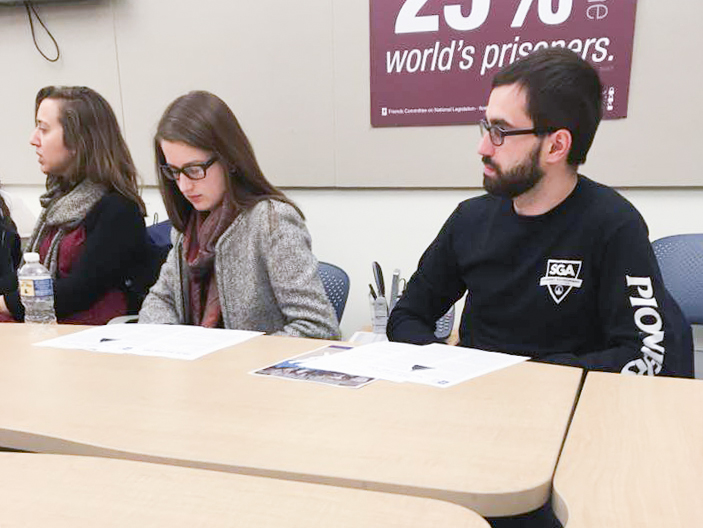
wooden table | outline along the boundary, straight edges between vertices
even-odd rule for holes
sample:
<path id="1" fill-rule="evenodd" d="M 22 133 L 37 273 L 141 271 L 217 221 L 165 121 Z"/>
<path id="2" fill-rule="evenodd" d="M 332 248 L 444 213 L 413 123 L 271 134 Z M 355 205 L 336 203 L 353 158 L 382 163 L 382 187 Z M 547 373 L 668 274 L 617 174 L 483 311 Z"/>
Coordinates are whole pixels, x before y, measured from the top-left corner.
<path id="1" fill-rule="evenodd" d="M 460 506 L 429 499 L 279 480 L 132 461 L 77 456 L 0 453 L 0 509 L 3 527 L 141 527 L 191 528 L 195 526 L 242 528 L 304 528 L 330 526 L 345 528 L 423 528 L 434 527 L 489 528 L 488 524 L 478 515 Z"/>
<path id="2" fill-rule="evenodd" d="M 703 520 L 703 402 L 703 381 L 667 378 L 632 377 L 613 374 L 591 372 L 587 376 L 557 469 L 554 482 L 554 508 L 565 528 L 662 528 L 702 526 Z"/>
<path id="3" fill-rule="evenodd" d="M 548 500 L 554 470 L 581 379 L 580 369 L 527 362 L 447 389 L 379 381 L 358 390 L 248 375 L 250 371 L 321 346 L 321 341 L 263 336 L 193 362 L 35 347 L 30 343 L 80 329 L 62 326 L 43 330 L 45 335 L 33 335 L 31 326 L 0 324 L 0 445 L 33 451 L 107 456 L 437 498 L 461 504 L 485 516 L 506 516 L 534 510 Z"/>

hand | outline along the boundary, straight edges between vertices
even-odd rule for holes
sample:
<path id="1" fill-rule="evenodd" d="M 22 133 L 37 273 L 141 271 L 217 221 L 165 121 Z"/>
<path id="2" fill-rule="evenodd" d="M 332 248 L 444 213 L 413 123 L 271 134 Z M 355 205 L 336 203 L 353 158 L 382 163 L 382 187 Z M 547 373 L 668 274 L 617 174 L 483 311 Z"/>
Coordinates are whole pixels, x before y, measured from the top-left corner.
<path id="1" fill-rule="evenodd" d="M 0 314 L 5 315 L 10 315 L 10 313 L 7 307 L 5 300 L 4 295 L 0 297 Z"/>
<path id="2" fill-rule="evenodd" d="M 453 330 L 449 337 L 447 338 L 446 343 L 449 345 L 454 346 L 458 346 L 460 342 L 459 335 L 457 331 Z"/>

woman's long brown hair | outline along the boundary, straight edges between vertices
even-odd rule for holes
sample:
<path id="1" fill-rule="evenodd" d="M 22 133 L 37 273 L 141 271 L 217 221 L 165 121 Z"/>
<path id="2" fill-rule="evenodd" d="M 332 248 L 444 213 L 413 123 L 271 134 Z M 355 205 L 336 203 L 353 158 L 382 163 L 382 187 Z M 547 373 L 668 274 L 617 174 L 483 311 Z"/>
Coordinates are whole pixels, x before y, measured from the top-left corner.
<path id="1" fill-rule="evenodd" d="M 86 178 L 115 190 L 138 205 L 142 214 L 146 214 L 146 207 L 139 193 L 138 174 L 114 113 L 108 102 L 98 93 L 88 87 L 75 87 L 47 86 L 39 91 L 36 97 L 35 116 L 42 101 L 47 98 L 59 101 L 59 120 L 63 128 L 64 142 L 66 148 L 74 153 L 71 163 L 66 174 L 59 175 L 70 183 L 75 184 Z"/>
<path id="2" fill-rule="evenodd" d="M 223 100 L 211 93 L 203 91 L 193 91 L 178 98 L 169 105 L 160 120 L 154 140 L 156 167 L 161 192 L 168 215 L 176 229 L 183 232 L 193 207 L 180 192 L 175 182 L 164 177 L 160 167 L 166 162 L 161 146 L 161 141 L 181 143 L 215 154 L 228 175 L 226 179 L 227 197 L 237 212 L 248 209 L 263 199 L 273 199 L 288 203 L 300 211 L 284 194 L 266 179 L 258 164 L 252 147 L 234 114 Z"/>

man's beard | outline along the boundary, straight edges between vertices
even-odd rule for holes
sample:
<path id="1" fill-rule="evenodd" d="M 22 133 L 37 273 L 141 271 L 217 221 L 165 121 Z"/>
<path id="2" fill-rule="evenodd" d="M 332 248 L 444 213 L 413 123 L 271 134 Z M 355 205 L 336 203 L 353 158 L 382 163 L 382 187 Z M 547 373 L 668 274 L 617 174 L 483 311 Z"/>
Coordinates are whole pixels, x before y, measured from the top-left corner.
<path id="1" fill-rule="evenodd" d="M 490 194 L 496 196 L 510 198 L 514 198 L 532 189 L 544 176 L 544 172 L 539 166 L 539 157 L 542 143 L 540 142 L 532 152 L 527 160 L 515 167 L 503 172 L 498 166 L 494 164 L 491 158 L 483 155 L 482 160 L 485 165 L 494 169 L 495 174 L 489 177 L 484 174 L 483 183 L 484 189 Z"/>

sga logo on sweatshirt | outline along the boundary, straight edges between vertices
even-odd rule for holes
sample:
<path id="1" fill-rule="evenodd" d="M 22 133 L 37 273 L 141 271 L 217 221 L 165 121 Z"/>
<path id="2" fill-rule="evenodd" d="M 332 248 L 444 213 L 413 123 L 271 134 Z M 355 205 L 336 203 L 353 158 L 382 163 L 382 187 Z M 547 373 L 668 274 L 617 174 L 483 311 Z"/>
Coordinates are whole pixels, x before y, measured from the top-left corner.
<path id="1" fill-rule="evenodd" d="M 583 281 L 578 278 L 582 267 L 582 261 L 574 260 L 548 259 L 547 264 L 547 268 L 545 276 L 540 279 L 540 286 L 547 286 L 549 292 L 555 303 L 560 304 L 568 294 L 574 287 L 580 288 Z"/>

